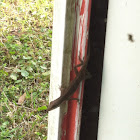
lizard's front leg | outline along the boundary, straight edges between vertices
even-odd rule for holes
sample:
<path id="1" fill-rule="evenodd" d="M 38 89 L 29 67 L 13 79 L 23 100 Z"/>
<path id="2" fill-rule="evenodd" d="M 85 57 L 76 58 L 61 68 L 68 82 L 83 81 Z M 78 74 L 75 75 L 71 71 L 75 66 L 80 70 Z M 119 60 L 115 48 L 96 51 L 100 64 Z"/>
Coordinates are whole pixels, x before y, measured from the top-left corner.
<path id="1" fill-rule="evenodd" d="M 78 72 L 77 68 L 83 65 L 84 63 L 84 62 L 80 57 L 79 55 L 79 60 L 81 63 L 76 65 L 75 67 L 74 65 L 74 69 L 76 76 L 77 76 L 79 72 Z"/>

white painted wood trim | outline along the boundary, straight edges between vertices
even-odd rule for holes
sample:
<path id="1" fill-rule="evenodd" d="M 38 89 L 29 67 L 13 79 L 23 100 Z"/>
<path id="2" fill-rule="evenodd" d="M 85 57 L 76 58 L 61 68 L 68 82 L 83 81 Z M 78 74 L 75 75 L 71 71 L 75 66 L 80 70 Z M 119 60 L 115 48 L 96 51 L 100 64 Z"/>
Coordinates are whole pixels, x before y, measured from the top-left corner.
<path id="1" fill-rule="evenodd" d="M 64 41 L 65 27 L 65 23 L 66 5 L 66 0 L 54 0 L 54 4 L 53 21 L 53 30 L 52 47 L 51 65 L 51 70 L 50 87 L 49 102 L 59 97 L 61 93 L 60 91 L 60 87 L 62 82 L 62 75 L 63 59 Z M 58 134 L 60 110 L 58 107 L 57 109 L 50 111 L 48 115 L 48 140 L 58 140 Z"/>

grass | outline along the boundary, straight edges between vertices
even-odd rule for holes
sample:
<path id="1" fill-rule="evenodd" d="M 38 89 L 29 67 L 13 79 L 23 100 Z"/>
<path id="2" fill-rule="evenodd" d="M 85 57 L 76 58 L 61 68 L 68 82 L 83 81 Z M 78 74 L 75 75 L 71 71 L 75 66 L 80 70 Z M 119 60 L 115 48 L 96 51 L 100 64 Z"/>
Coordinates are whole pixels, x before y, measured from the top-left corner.
<path id="1" fill-rule="evenodd" d="M 15 140 L 19 139 L 30 140 L 47 140 L 47 113 L 38 111 L 38 108 L 48 104 L 48 99 L 50 80 L 50 64 L 52 39 L 52 28 L 53 0 L 0 0 L 0 140 L 8 140 L 10 139 Z M 26 94 L 25 98 L 22 104 L 18 103 L 19 98 L 26 93 Z"/>

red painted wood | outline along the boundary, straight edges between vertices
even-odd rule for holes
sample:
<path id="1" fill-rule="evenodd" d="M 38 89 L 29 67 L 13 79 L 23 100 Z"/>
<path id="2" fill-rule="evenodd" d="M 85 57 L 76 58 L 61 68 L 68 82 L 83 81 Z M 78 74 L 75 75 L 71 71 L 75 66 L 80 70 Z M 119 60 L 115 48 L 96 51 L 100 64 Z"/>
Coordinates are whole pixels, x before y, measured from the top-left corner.
<path id="1" fill-rule="evenodd" d="M 91 0 L 82 0 L 81 8 L 80 5 L 80 0 L 79 1 L 77 0 L 75 3 L 76 22 L 75 23 L 75 34 L 74 41 L 72 59 L 72 69 L 75 65 L 79 64 L 79 60 L 78 55 L 80 50 L 81 57 L 84 56 L 86 56 L 88 39 L 87 34 L 88 34 L 90 18 L 91 2 Z M 84 85 L 84 80 L 80 85 L 76 92 L 74 93 L 73 98 L 79 98 L 80 95 L 80 107 L 78 104 L 76 100 L 70 100 L 68 103 L 68 112 L 63 116 L 62 125 L 62 131 L 61 140 L 76 140 L 76 135 L 80 134 L 78 132 L 79 130 L 77 129 L 80 124 L 80 120 L 81 118 L 80 116 L 82 108 L 83 97 Z M 70 74 L 70 80 L 72 81 L 75 77 L 75 73 L 73 69 L 72 70 Z M 77 35 L 77 27 L 79 31 L 78 36 Z M 78 22 L 79 17 L 80 17 L 80 21 Z M 87 8 L 86 6 L 88 6 L 88 11 Z M 86 4 L 88 3 L 88 5 Z M 87 16 L 89 17 L 86 17 Z M 86 54 L 83 54 L 84 53 Z"/>

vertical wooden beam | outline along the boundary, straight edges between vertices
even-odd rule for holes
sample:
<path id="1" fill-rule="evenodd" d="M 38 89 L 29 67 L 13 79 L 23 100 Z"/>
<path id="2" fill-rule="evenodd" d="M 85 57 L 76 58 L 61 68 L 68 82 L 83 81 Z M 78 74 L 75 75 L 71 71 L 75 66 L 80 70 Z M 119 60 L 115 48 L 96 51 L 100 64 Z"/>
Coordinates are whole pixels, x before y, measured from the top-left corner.
<path id="1" fill-rule="evenodd" d="M 78 57 L 80 54 L 81 52 L 81 56 L 84 57 L 86 56 L 88 40 L 88 34 L 90 18 L 91 0 L 79 0 L 75 1 L 75 17 L 74 32 L 74 36 L 72 52 L 72 69 L 70 75 L 70 80 L 72 80 L 75 78 L 75 74 L 73 68 L 75 64 L 76 66 L 79 62 L 79 58 Z M 83 98 L 84 82 L 81 82 L 80 86 L 79 87 L 75 93 L 73 97 L 75 98 L 79 98 L 80 100 L 80 104 L 76 102 L 78 101 L 72 100 L 71 99 L 68 103 L 68 108 L 67 112 L 65 112 L 62 118 L 62 121 L 61 126 L 62 124 L 61 140 L 79 140 L 80 126 L 81 118 L 82 104 Z"/>

